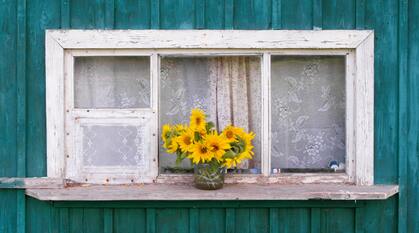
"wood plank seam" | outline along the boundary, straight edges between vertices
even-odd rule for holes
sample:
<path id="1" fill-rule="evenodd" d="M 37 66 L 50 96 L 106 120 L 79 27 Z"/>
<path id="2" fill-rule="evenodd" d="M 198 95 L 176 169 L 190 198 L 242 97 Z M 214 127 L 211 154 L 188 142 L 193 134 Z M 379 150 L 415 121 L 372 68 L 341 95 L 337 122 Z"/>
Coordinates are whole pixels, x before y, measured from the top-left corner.
<path id="1" fill-rule="evenodd" d="M 407 211 L 408 207 L 407 198 L 407 157 L 409 156 L 408 151 L 408 113 L 408 103 L 407 96 L 409 92 L 408 85 L 409 84 L 407 71 L 408 67 L 408 38 L 409 34 L 408 29 L 408 0 L 400 0 L 398 5 L 399 9 L 398 38 L 398 45 L 399 91 L 398 89 L 399 97 L 398 134 L 398 152 L 399 164 L 398 168 L 399 176 L 399 187 L 398 218 L 398 233 L 405 233 L 408 231 L 407 226 Z"/>
<path id="2" fill-rule="evenodd" d="M 17 54 L 16 58 L 17 68 L 16 72 L 17 78 L 17 134 L 16 132 L 17 140 L 17 177 L 26 177 L 26 135 L 26 83 L 26 52 L 27 48 L 26 39 L 26 34 L 27 4 L 26 0 L 19 0 L 17 3 Z M 16 231 L 18 233 L 25 233 L 26 229 L 26 198 L 24 190 L 18 190 L 16 193 L 17 197 L 16 202 L 17 200 Z"/>

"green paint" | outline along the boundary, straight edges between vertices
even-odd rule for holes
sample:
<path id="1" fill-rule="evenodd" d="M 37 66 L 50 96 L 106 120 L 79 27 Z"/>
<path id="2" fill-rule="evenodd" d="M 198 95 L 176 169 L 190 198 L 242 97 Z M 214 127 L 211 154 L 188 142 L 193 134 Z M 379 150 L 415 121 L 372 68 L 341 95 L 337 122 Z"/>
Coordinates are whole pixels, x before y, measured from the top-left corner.
<path id="1" fill-rule="evenodd" d="M 399 22 L 398 39 L 399 41 L 398 46 L 399 54 L 398 58 L 399 64 L 399 109 L 398 111 L 399 115 L 398 140 L 399 176 L 398 182 L 399 186 L 398 227 L 398 233 L 407 233 L 407 192 L 407 164 L 409 152 L 408 138 L 408 101 L 407 103 L 409 90 L 408 87 L 408 82 L 409 78 L 407 72 L 408 65 L 407 63 L 408 55 L 407 51 L 408 47 L 408 0 L 399 0 Z"/>
<path id="2" fill-rule="evenodd" d="M 419 68 L 417 64 L 419 54 L 419 0 L 394 0 L 376 1 L 354 0 L 127 0 L 2 0 L 0 7 L 0 177 L 46 176 L 45 95 L 44 30 L 50 28 L 102 29 L 106 28 L 127 29 L 305 29 L 321 28 L 326 29 L 373 29 L 375 34 L 375 181 L 381 184 L 400 183 L 400 196 L 384 201 L 343 202 L 329 201 L 271 201 L 123 202 L 70 202 L 48 203 L 25 197 L 22 190 L 0 189 L 0 232 L 117 232 L 211 232 L 299 232 L 382 232 L 419 233 L 419 164 L 419 102 Z M 23 185 L 17 181 L 13 183 L 0 183 L 0 188 L 13 188 Z"/>

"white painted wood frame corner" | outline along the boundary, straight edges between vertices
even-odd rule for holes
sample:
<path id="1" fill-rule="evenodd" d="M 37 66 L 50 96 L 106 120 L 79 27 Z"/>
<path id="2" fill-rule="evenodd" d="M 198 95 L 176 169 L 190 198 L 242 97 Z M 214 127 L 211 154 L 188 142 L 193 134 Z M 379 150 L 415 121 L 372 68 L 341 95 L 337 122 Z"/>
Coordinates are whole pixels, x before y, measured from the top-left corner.
<path id="1" fill-rule="evenodd" d="M 46 100 L 47 122 L 47 172 L 49 177 L 59 177 L 66 178 L 66 134 L 65 129 L 66 115 L 65 111 L 66 78 L 68 74 L 65 70 L 65 54 L 69 51 L 71 56 L 134 56 L 140 54 L 150 56 L 151 67 L 153 132 L 152 148 L 153 170 L 149 177 L 158 177 L 158 141 L 157 137 L 158 115 L 159 55 L 232 55 L 237 54 L 258 55 L 262 57 L 262 146 L 262 175 L 270 179 L 251 178 L 256 182 L 267 180 L 271 183 L 280 183 L 287 179 L 286 173 L 275 176 L 270 174 L 270 95 L 270 54 L 327 55 L 340 54 L 346 56 L 346 75 L 347 111 L 346 126 L 347 162 L 346 177 L 331 180 L 345 183 L 350 182 L 360 185 L 373 185 L 374 166 L 374 32 L 369 30 L 318 30 L 314 31 L 302 30 L 142 30 L 46 30 Z M 313 183 L 320 182 L 322 177 L 330 177 L 330 174 L 312 174 L 302 175 L 289 174 L 290 183 Z M 99 109 L 94 114 L 104 114 Z M 232 178 L 229 182 L 242 179 Z"/>

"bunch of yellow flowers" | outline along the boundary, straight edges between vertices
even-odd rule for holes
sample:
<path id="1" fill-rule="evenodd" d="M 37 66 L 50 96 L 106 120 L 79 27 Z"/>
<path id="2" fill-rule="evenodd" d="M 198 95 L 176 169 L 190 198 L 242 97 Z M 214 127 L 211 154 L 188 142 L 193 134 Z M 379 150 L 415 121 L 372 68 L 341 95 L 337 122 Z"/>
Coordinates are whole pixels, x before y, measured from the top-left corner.
<path id="1" fill-rule="evenodd" d="M 231 168 L 235 167 L 244 160 L 248 159 L 252 159 L 253 153 L 253 146 L 251 142 L 255 136 L 253 132 L 247 133 L 243 128 L 232 126 L 228 126 L 220 133 L 215 130 L 213 122 L 207 122 L 205 112 L 199 109 L 193 109 L 191 113 L 189 126 L 180 124 L 172 126 L 170 125 L 164 125 L 162 131 L 162 139 L 167 152 L 176 154 L 178 163 L 187 158 L 191 159 L 192 163 L 196 164 L 205 163 L 214 163 L 227 168 Z"/>

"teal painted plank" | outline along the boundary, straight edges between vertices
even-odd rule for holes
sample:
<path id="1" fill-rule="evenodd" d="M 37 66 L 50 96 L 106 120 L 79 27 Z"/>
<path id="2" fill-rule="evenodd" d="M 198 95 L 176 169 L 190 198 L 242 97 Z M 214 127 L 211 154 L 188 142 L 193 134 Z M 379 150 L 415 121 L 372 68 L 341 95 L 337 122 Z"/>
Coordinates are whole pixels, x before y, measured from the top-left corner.
<path id="1" fill-rule="evenodd" d="M 408 58 L 408 80 L 406 80 L 407 90 L 408 88 L 407 97 L 408 110 L 407 115 L 408 133 L 406 141 L 407 145 L 407 166 L 406 170 L 407 174 L 406 192 L 407 202 L 407 232 L 412 232 L 419 233 L 419 170 L 419 90 L 419 68 L 418 64 L 419 56 L 419 0 L 409 1 L 409 22 L 408 29 L 409 33 L 408 38 L 409 43 Z"/>
<path id="2" fill-rule="evenodd" d="M 205 28 L 206 15 L 204 14 L 206 13 L 205 6 L 206 1 L 204 0 L 195 0 L 195 28 L 197 29 L 201 29 Z"/>
<path id="3" fill-rule="evenodd" d="M 249 223 L 250 233 L 268 233 L 270 229 L 269 226 L 269 208 L 253 208 L 251 209 L 250 210 L 250 216 Z"/>
<path id="4" fill-rule="evenodd" d="M 224 28 L 227 29 L 233 29 L 234 17 L 234 0 L 223 0 L 225 1 L 224 12 Z"/>
<path id="5" fill-rule="evenodd" d="M 320 233 L 321 231 L 320 227 L 321 223 L 320 212 L 320 208 L 311 208 L 310 219 L 310 233 Z"/>
<path id="6" fill-rule="evenodd" d="M 156 232 L 161 233 L 181 233 L 188 232 L 189 226 L 189 222 L 188 209 L 184 208 L 168 209 L 156 209 L 156 217 L 155 221 L 156 225 Z"/>
<path id="7" fill-rule="evenodd" d="M 17 82 L 17 138 L 17 177 L 26 177 L 26 15 L 27 9 L 26 4 L 26 0 L 19 0 L 17 10 L 17 54 L 16 58 L 17 68 L 16 76 Z"/>
<path id="8" fill-rule="evenodd" d="M 17 131 L 16 135 L 18 139 L 16 152 L 17 158 L 16 165 L 17 163 L 17 177 L 26 177 L 26 17 L 27 7 L 26 0 L 19 0 L 17 4 L 17 47 L 16 64 L 17 94 Z M 16 204 L 17 211 L 16 220 L 17 224 L 16 233 L 26 233 L 26 209 L 25 190 L 19 190 L 16 192 L 17 198 L 16 196 L 17 206 Z"/>
<path id="9" fill-rule="evenodd" d="M 27 176 L 32 177 L 39 177 L 46 176 L 46 137 L 45 94 L 45 64 L 44 60 L 45 54 L 44 37 L 45 33 L 45 29 L 51 29 L 60 28 L 61 24 L 61 15 L 60 17 L 61 2 L 54 0 L 31 0 L 27 2 L 27 46 L 26 55 L 27 59 L 26 66 L 26 116 L 27 126 L 26 130 L 28 155 L 26 159 Z"/>
<path id="10" fill-rule="evenodd" d="M 271 16 L 272 8 L 271 0 L 234 0 L 234 29 L 267 29 L 271 27 Z"/>
<path id="11" fill-rule="evenodd" d="M 87 1 L 83 0 L 70 0 L 70 18 L 71 28 L 86 29 L 105 29 L 105 0 L 91 0 Z"/>
<path id="12" fill-rule="evenodd" d="M 152 208 L 147 208 L 146 211 L 146 232 L 149 233 L 156 233 L 156 209 Z"/>
<path id="13" fill-rule="evenodd" d="M 308 208 L 283 208 L 279 209 L 279 232 L 284 233 L 305 233 L 310 232 L 310 209 Z"/>
<path id="14" fill-rule="evenodd" d="M 272 0 L 272 29 L 278 29 L 282 28 L 282 0 Z"/>
<path id="15" fill-rule="evenodd" d="M 60 233 L 70 233 L 69 215 L 69 209 L 67 208 L 55 208 L 59 210 L 59 220 L 57 228 L 58 228 Z"/>
<path id="16" fill-rule="evenodd" d="M 323 28 L 323 9 L 322 4 L 323 6 L 323 0 L 312 0 L 313 4 L 313 28 L 314 30 L 318 30 Z"/>
<path id="17" fill-rule="evenodd" d="M 16 190 L 6 190 L 2 189 L 4 190 L 0 190 L 0 232 L 5 233 L 16 233 L 17 229 L 17 205 L 16 207 L 17 199 L 16 201 L 17 194 Z"/>
<path id="18" fill-rule="evenodd" d="M 321 218 L 321 233 L 355 233 L 355 216 L 354 212 L 355 212 L 353 208 L 337 208 L 335 209 L 322 209 L 320 214 Z"/>
<path id="19" fill-rule="evenodd" d="M 61 0 L 61 28 L 64 29 L 68 29 L 70 26 L 70 5 L 69 1 L 71 0 Z"/>
<path id="20" fill-rule="evenodd" d="M 399 149 L 398 147 L 399 164 L 398 168 L 399 174 L 399 181 L 398 179 L 399 186 L 398 221 L 398 233 L 407 233 L 407 194 L 407 166 L 409 147 L 408 142 L 411 140 L 406 140 L 409 136 L 408 111 L 409 108 L 408 103 L 408 85 L 409 81 L 407 73 L 408 47 L 408 0 L 399 0 L 399 10 L 398 39 L 399 79 L 399 107 L 398 114 L 399 120 L 398 143 Z"/>
<path id="21" fill-rule="evenodd" d="M 103 210 L 103 217 L 104 233 L 113 233 L 113 224 L 114 222 L 113 209 L 107 208 Z"/>
<path id="22" fill-rule="evenodd" d="M 159 29 L 160 27 L 160 0 L 154 0 L 156 1 L 150 0 L 151 1 L 150 14 L 150 20 L 151 28 L 154 29 Z"/>
<path id="23" fill-rule="evenodd" d="M 246 233 L 250 233 L 250 209 L 248 208 L 238 208 L 236 209 L 235 210 L 235 232 Z"/>
<path id="24" fill-rule="evenodd" d="M 98 232 L 104 232 L 104 209 L 97 208 L 87 208 L 83 209 L 83 232 L 85 233 Z"/>
<path id="25" fill-rule="evenodd" d="M 323 29 L 354 29 L 356 20 L 355 13 L 355 0 L 323 0 Z"/>
<path id="26" fill-rule="evenodd" d="M 374 151 L 374 164 L 375 170 L 374 175 L 375 183 L 379 184 L 386 183 L 398 183 L 398 160 L 397 156 L 398 152 L 398 97 L 399 93 L 397 88 L 399 84 L 398 79 L 398 21 L 397 13 L 398 11 L 398 0 L 392 0 L 390 1 L 366 1 L 366 28 L 373 28 L 375 33 L 375 81 L 374 85 L 375 99 L 375 109 L 374 140 L 375 144 Z"/>
<path id="27" fill-rule="evenodd" d="M 365 232 L 365 228 L 364 224 L 365 220 L 365 207 L 357 207 L 355 210 L 355 232 L 358 233 L 363 233 Z"/>
<path id="28" fill-rule="evenodd" d="M 355 0 L 356 6 L 356 17 L 355 15 L 356 21 L 356 28 L 359 29 L 364 29 L 365 27 L 365 20 L 366 4 L 366 0 Z"/>
<path id="29" fill-rule="evenodd" d="M 160 0 L 160 29 L 193 29 L 195 25 L 195 0 Z"/>
<path id="30" fill-rule="evenodd" d="M 19 233 L 25 233 L 26 231 L 26 201 L 25 190 L 17 190 L 16 195 L 17 195 L 16 199 L 17 203 L 16 206 L 17 212 L 16 219 L 17 225 L 16 232 Z"/>
<path id="31" fill-rule="evenodd" d="M 203 209 L 199 209 L 198 226 L 197 230 L 193 231 L 189 231 L 191 232 L 210 233 L 216 232 L 221 233 L 225 232 L 226 220 L 226 211 L 225 209 L 217 208 L 205 208 Z"/>
<path id="32" fill-rule="evenodd" d="M 145 209 L 115 209 L 114 212 L 114 233 L 141 233 L 146 232 L 146 216 Z"/>
<path id="33" fill-rule="evenodd" d="M 83 227 L 84 217 L 84 213 L 82 208 L 70 208 L 69 211 L 69 231 L 72 232 L 83 233 Z"/>
<path id="34" fill-rule="evenodd" d="M 200 214 L 198 209 L 196 208 L 189 208 L 189 232 L 199 232 L 199 223 L 200 225 L 199 218 Z"/>
<path id="35" fill-rule="evenodd" d="M 115 0 L 115 29 L 146 29 L 150 28 L 150 9 L 151 5 L 149 0 Z"/>
<path id="36" fill-rule="evenodd" d="M 105 20 L 105 29 L 113 29 L 115 24 L 114 22 L 115 20 L 115 0 L 106 0 L 105 3 L 105 12 L 104 16 Z"/>
<path id="37" fill-rule="evenodd" d="M 10 1 L 5 1 L 0 4 L 0 32 L 0 115 L 0 177 L 13 177 L 17 175 L 17 163 L 16 158 L 17 154 L 16 150 L 17 146 L 17 100 L 16 66 L 17 28 L 17 11 L 16 13 L 17 3 L 15 0 L 8 0 Z"/>
<path id="38" fill-rule="evenodd" d="M 226 208 L 226 217 L 225 232 L 228 233 L 233 233 L 237 231 L 235 231 L 236 213 L 236 209 L 234 208 Z"/>
<path id="39" fill-rule="evenodd" d="M 162 201 L 102 201 L 60 201 L 54 202 L 54 206 L 59 207 L 79 207 L 102 208 L 149 208 L 189 208 L 193 207 L 198 208 L 241 208 L 284 207 L 292 207 L 296 208 L 301 207 L 326 207 L 330 208 L 335 207 L 355 207 L 359 205 L 359 202 L 353 201 L 338 201 L 316 200 L 311 201 Z"/>
<path id="40" fill-rule="evenodd" d="M 364 223 L 366 233 L 397 233 L 397 197 L 393 197 L 385 201 L 368 201 L 365 207 L 364 214 Z"/>
<path id="41" fill-rule="evenodd" d="M 270 226 L 269 232 L 271 233 L 275 233 L 279 232 L 279 212 L 278 208 L 270 208 L 269 211 L 269 228 Z"/>
<path id="42" fill-rule="evenodd" d="M 210 29 L 223 29 L 224 27 L 224 17 L 225 1 L 223 0 L 213 0 L 211 1 L 205 1 L 205 28 Z"/>
<path id="43" fill-rule="evenodd" d="M 282 25 L 284 29 L 312 29 L 313 25 L 312 18 L 313 20 L 313 9 L 312 0 L 295 0 L 291 1 L 282 1 L 281 13 L 282 19 Z"/>
<path id="44" fill-rule="evenodd" d="M 29 233 L 54 233 L 54 227 L 55 218 L 54 213 L 52 207 L 50 203 L 37 200 L 32 198 L 28 198 L 26 204 L 27 204 L 26 209 L 27 207 L 26 218 L 26 228 L 24 232 Z"/>

